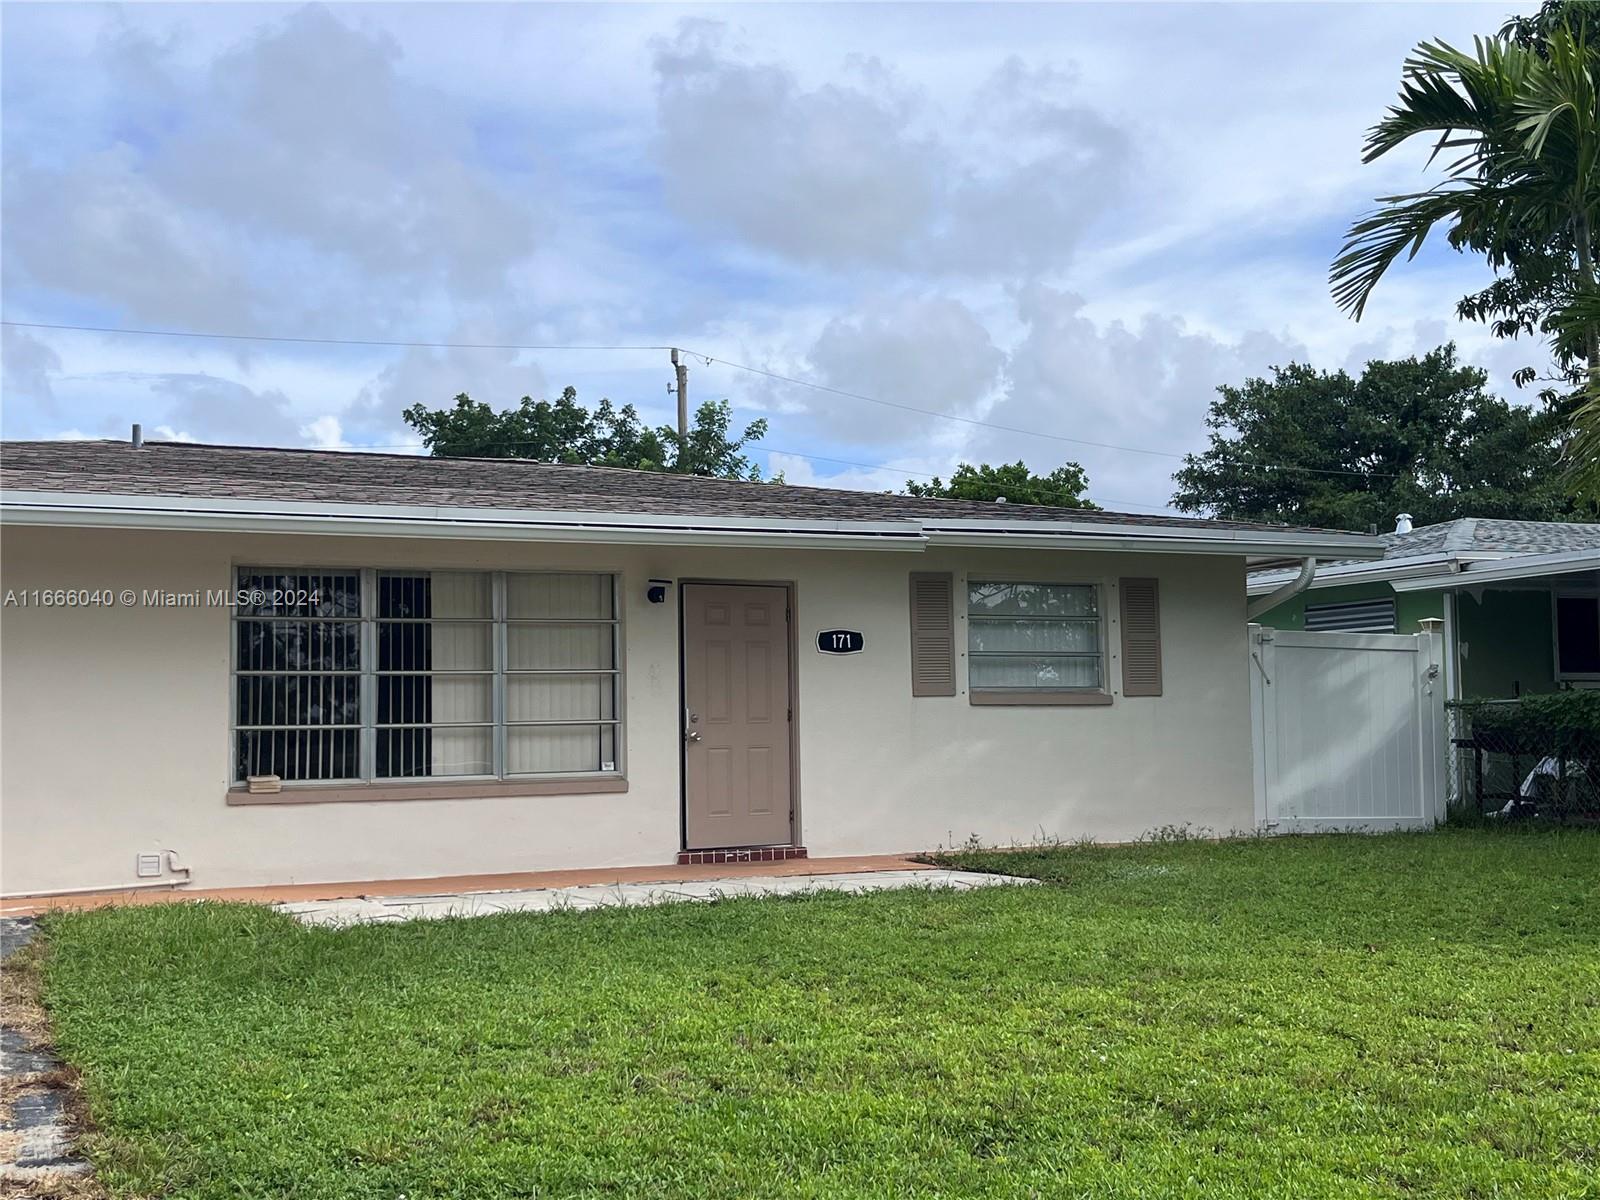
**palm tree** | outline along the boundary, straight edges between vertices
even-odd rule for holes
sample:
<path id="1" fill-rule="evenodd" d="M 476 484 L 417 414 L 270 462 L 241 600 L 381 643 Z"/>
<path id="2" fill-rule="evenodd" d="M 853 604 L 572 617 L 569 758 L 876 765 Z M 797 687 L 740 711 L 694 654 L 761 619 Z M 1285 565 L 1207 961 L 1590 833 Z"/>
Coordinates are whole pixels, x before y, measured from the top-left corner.
<path id="1" fill-rule="evenodd" d="M 1582 34 L 1563 24 L 1551 30 L 1542 47 L 1520 45 L 1506 38 L 1476 39 L 1470 55 L 1441 42 L 1423 43 L 1406 62 L 1400 99 L 1369 133 L 1362 160 L 1369 163 L 1422 134 L 1436 138 L 1430 164 L 1447 153 L 1446 180 L 1427 191 L 1378 198 L 1381 208 L 1353 225 L 1329 275 L 1335 301 L 1358 320 L 1379 280 L 1402 253 L 1412 259 L 1435 226 L 1446 226 L 1450 245 L 1483 254 L 1494 269 L 1517 272 L 1519 263 L 1536 258 L 1544 274 L 1535 289 L 1539 331 L 1549 334 L 1559 364 L 1582 363 L 1586 398 L 1574 417 L 1575 436 L 1567 454 L 1573 485 L 1592 498 L 1600 489 L 1600 355 L 1600 291 L 1596 286 L 1595 235 L 1600 226 L 1600 118 L 1595 89 L 1596 60 Z"/>

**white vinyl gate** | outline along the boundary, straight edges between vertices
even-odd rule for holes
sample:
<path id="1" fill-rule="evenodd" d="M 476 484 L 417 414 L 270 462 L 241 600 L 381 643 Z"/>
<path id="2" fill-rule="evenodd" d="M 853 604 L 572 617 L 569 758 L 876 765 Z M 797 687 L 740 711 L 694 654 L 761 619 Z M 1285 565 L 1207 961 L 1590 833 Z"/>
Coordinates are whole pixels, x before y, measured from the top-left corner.
<path id="1" fill-rule="evenodd" d="M 1249 640 L 1253 715 L 1256 817 L 1258 825 L 1273 832 L 1428 827 L 1444 816 L 1448 759 L 1442 671 L 1443 637 L 1436 630 L 1413 635 L 1285 631 L 1250 625 Z"/>

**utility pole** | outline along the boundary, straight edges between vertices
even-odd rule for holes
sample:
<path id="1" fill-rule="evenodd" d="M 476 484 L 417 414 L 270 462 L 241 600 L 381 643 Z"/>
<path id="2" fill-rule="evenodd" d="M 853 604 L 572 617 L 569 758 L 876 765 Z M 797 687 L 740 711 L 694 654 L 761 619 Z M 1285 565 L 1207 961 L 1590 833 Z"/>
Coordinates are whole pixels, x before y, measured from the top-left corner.
<path id="1" fill-rule="evenodd" d="M 688 369 L 686 363 L 682 362 L 678 348 L 671 348 L 671 361 L 676 374 L 677 425 L 679 444 L 678 470 L 685 470 L 688 446 L 688 416 L 687 383 Z"/>

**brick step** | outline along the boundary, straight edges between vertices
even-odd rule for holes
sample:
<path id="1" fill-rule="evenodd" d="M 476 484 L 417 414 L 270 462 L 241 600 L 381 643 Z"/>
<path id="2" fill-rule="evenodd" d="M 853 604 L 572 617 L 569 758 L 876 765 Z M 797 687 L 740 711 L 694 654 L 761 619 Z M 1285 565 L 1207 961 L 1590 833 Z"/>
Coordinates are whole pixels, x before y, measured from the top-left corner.
<path id="1" fill-rule="evenodd" d="M 800 846 L 771 847 L 692 850 L 681 851 L 677 857 L 677 865 L 710 865 L 730 863 L 746 863 L 777 862 L 808 858 L 807 848 Z"/>

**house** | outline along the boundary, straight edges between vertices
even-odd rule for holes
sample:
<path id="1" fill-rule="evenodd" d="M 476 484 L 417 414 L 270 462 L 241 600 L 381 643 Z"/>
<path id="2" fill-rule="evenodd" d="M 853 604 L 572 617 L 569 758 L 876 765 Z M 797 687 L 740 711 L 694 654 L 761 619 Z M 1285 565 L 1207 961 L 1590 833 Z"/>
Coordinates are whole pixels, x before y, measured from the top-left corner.
<path id="1" fill-rule="evenodd" d="M 1394 532 L 1383 536 L 1384 556 L 1380 561 L 1358 560 L 1319 564 L 1308 587 L 1254 618 L 1278 629 L 1415 633 L 1424 618 L 1441 619 L 1446 640 L 1447 693 L 1451 699 L 1509 699 L 1525 694 L 1600 683 L 1600 524 L 1536 522 L 1468 518 L 1415 528 L 1403 513 Z M 1281 568 L 1252 571 L 1248 587 L 1252 597 L 1267 597 L 1295 579 L 1295 571 Z"/>
<path id="2" fill-rule="evenodd" d="M 1124 839 L 1166 823 L 1248 829 L 1253 819 L 1244 611 L 1249 567 L 1309 555 L 1345 561 L 1382 553 L 1377 538 L 1252 524 L 953 501 L 523 462 L 133 442 L 9 442 L 0 447 L 4 672 L 0 672 L 0 814 L 6 894 L 164 884 L 183 874 L 208 887 L 908 851 L 979 837 L 988 843 L 1053 835 Z"/>

